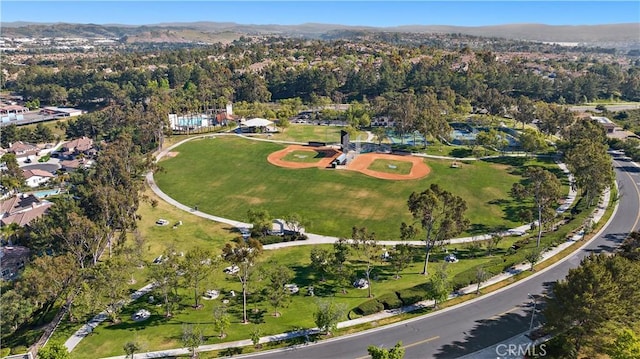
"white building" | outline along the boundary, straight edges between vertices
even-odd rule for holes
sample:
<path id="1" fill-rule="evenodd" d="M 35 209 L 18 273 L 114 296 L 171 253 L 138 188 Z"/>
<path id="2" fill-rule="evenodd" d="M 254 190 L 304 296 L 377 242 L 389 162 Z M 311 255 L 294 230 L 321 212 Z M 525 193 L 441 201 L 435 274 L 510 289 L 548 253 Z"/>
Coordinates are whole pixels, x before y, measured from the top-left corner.
<path id="1" fill-rule="evenodd" d="M 47 182 L 51 179 L 55 177 L 54 175 L 49 172 L 43 170 L 37 169 L 33 169 L 31 170 L 23 170 L 23 172 L 27 186 L 34 188 L 39 186 Z"/>

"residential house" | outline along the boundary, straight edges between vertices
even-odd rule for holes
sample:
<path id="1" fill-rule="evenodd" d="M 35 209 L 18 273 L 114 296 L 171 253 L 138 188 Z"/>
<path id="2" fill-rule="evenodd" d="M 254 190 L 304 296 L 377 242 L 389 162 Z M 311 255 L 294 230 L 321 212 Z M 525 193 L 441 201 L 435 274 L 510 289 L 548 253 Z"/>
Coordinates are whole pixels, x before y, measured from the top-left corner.
<path id="1" fill-rule="evenodd" d="M 14 223 L 20 226 L 27 226 L 31 221 L 44 215 L 53 204 L 50 202 L 45 200 L 41 200 L 32 194 L 27 195 L 23 194 L 18 194 L 9 198 L 0 203 L 0 226 L 5 226 Z"/>
<path id="2" fill-rule="evenodd" d="M 79 159 L 66 160 L 60 161 L 61 170 L 68 172 L 71 172 L 76 170 L 79 168 L 88 168 L 92 165 L 94 161 L 86 158 L 77 158 Z"/>
<path id="3" fill-rule="evenodd" d="M 83 137 L 64 143 L 59 150 L 60 157 L 70 159 L 72 159 L 81 154 L 92 156 L 95 155 L 95 150 L 93 146 L 93 140 L 87 137 L 83 136 Z"/>
<path id="4" fill-rule="evenodd" d="M 27 170 L 23 170 L 23 175 L 24 175 L 27 186 L 34 188 L 39 186 L 47 182 L 56 176 L 51 173 L 43 170 L 37 169 L 29 169 Z"/>
<path id="5" fill-rule="evenodd" d="M 26 158 L 32 156 L 37 156 L 40 150 L 37 146 L 27 143 L 20 141 L 18 141 L 9 145 L 8 153 L 14 153 L 17 159 Z"/>
<path id="6" fill-rule="evenodd" d="M 598 123 L 604 128 L 607 133 L 614 133 L 616 130 L 616 124 L 606 117 L 596 116 L 590 116 L 590 119 Z"/>
<path id="7" fill-rule="evenodd" d="M 4 280 L 13 280 L 24 267 L 29 258 L 30 254 L 29 248 L 21 246 L 5 246 L 0 248 L 0 258 L 1 278 Z"/>

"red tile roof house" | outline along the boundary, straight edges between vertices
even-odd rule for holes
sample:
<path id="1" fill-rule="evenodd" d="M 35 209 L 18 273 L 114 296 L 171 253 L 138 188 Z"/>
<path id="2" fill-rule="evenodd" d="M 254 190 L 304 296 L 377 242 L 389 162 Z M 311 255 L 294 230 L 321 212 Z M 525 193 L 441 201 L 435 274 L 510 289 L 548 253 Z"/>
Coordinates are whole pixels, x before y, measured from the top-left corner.
<path id="1" fill-rule="evenodd" d="M 17 194 L 0 203 L 0 226 L 5 226 L 14 223 L 18 224 L 20 226 L 28 225 L 31 221 L 44 215 L 53 204 L 48 201 L 41 201 L 32 194 L 28 195 L 21 194 Z"/>
<path id="2" fill-rule="evenodd" d="M 65 158 L 71 159 L 80 154 L 93 154 L 94 150 L 93 145 L 93 140 L 87 137 L 83 136 L 83 137 L 64 143 L 61 147 L 59 151 L 60 155 Z"/>
<path id="3" fill-rule="evenodd" d="M 24 175 L 27 186 L 34 188 L 39 186 L 47 182 L 56 176 L 48 172 L 43 170 L 37 169 L 31 169 L 29 170 L 23 170 L 23 175 Z"/>
<path id="4" fill-rule="evenodd" d="M 27 143 L 21 142 L 23 141 L 19 141 L 9 145 L 8 152 L 15 154 L 16 158 L 22 158 L 32 156 L 37 156 L 40 150 L 37 146 Z"/>

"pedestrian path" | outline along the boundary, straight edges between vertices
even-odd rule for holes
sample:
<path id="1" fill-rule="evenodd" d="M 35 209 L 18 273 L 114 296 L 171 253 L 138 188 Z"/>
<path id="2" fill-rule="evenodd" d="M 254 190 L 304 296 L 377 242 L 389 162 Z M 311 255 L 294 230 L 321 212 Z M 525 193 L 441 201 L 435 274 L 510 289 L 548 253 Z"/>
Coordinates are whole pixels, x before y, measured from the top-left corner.
<path id="1" fill-rule="evenodd" d="M 89 322 L 84 325 L 79 329 L 69 338 L 68 338 L 64 344 L 68 351 L 71 352 L 80 342 L 83 339 L 93 331 L 97 326 L 108 318 L 107 312 L 102 312 L 92 318 Z M 154 285 L 153 284 L 149 284 L 131 294 L 130 299 L 125 303 L 123 303 L 123 306 L 128 304 L 148 293 L 153 289 Z"/>
<path id="2" fill-rule="evenodd" d="M 435 301 L 425 300 L 402 308 L 387 310 L 374 314 L 338 323 L 337 328 L 345 328 L 377 321 L 404 313 L 415 311 L 419 309 L 433 307 Z M 531 340 L 522 333 L 495 345 L 465 356 L 462 358 L 473 359 L 496 358 L 496 352 L 503 344 L 532 344 Z M 308 336 L 319 332 L 318 327 L 305 330 L 297 331 L 261 337 L 259 343 L 265 343 Z M 198 352 L 216 351 L 253 345 L 250 339 L 216 344 L 203 345 L 197 348 Z M 187 347 L 174 349 L 143 353 L 137 353 L 135 357 L 141 359 L 162 358 L 189 354 Z M 522 263 L 511 270 L 492 277 L 481 285 L 480 289 L 487 287 L 509 278 L 530 268 L 529 264 Z M 540 262 L 547 260 L 578 241 L 583 239 L 585 233 L 579 232 L 560 245 L 543 253 Z M 593 223 L 598 223 L 604 215 L 610 199 L 610 191 L 606 190 L 602 196 L 599 204 L 592 214 Z M 449 296 L 449 300 L 461 295 L 473 293 L 478 289 L 477 283 L 464 288 Z M 451 310 L 460 306 L 467 305 L 481 297 L 468 301 L 443 310 Z M 126 356 L 115 356 L 106 359 L 126 359 Z M 433 315 L 440 312 L 435 312 L 428 315 Z M 289 348 L 278 350 L 291 350 Z"/>

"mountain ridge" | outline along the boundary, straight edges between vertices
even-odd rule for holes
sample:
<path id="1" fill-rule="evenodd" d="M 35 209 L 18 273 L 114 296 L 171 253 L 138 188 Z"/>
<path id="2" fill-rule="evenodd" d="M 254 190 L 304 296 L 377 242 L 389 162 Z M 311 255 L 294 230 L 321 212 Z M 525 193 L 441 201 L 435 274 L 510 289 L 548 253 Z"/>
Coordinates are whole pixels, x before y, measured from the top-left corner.
<path id="1" fill-rule="evenodd" d="M 233 32 L 241 34 L 297 36 L 317 38 L 329 32 L 338 30 L 347 31 L 432 33 L 456 33 L 474 36 L 504 38 L 518 40 L 555 42 L 576 42 L 588 44 L 609 43 L 640 43 L 640 23 L 599 24 L 595 25 L 552 25 L 533 23 L 507 24 L 483 26 L 427 25 L 407 25 L 387 27 L 361 26 L 318 23 L 311 22 L 294 25 L 264 24 L 241 24 L 233 22 L 215 22 L 209 21 L 160 23 L 139 25 L 119 24 L 88 24 L 57 22 L 53 23 L 40 23 L 20 21 L 21 22 L 0 22 L 0 35 L 10 37 L 56 37 L 75 36 L 117 37 L 130 36 L 147 31 L 176 30 L 194 30 L 206 33 Z"/>

